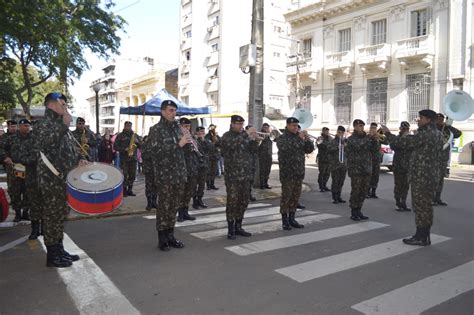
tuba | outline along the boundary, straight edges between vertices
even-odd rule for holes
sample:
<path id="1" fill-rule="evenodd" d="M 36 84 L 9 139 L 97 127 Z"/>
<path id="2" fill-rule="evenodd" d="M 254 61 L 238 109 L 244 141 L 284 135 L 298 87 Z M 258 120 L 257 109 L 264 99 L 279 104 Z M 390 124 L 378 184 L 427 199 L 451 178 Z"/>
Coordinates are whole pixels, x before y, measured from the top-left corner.
<path id="1" fill-rule="evenodd" d="M 132 135 L 128 149 L 128 155 L 129 157 L 133 157 L 134 154 L 137 147 L 136 140 L 136 135 L 134 132 Z"/>
<path id="2" fill-rule="evenodd" d="M 453 90 L 448 93 L 443 99 L 442 107 L 443 111 L 447 116 L 446 125 L 452 125 L 453 121 L 462 121 L 467 119 L 473 114 L 474 110 L 474 101 L 469 94 L 461 90 Z M 444 139 L 443 150 L 447 148 L 453 140 L 453 136 L 452 132 L 448 132 L 450 133 Z"/>
<path id="3" fill-rule="evenodd" d="M 312 125 L 313 121 L 313 116 L 310 111 L 303 108 L 298 108 L 293 112 L 292 117 L 293 117 L 299 120 L 300 124 L 302 130 L 309 128 Z"/>

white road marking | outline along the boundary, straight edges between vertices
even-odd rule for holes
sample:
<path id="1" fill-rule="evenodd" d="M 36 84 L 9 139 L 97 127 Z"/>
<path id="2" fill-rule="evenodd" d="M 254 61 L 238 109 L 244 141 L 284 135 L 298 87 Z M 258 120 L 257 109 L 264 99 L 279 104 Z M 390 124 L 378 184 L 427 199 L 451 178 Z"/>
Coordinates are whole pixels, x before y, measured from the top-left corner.
<path id="1" fill-rule="evenodd" d="M 253 242 L 234 246 L 226 247 L 226 249 L 233 252 L 238 255 L 243 256 L 281 249 L 316 242 L 344 236 L 376 229 L 389 226 L 386 224 L 370 221 L 361 223 L 326 229 L 322 230 L 299 234 L 260 241 Z"/>
<path id="2" fill-rule="evenodd" d="M 300 283 L 342 271 L 354 268 L 406 253 L 411 251 L 424 249 L 429 250 L 429 247 L 412 246 L 404 244 L 399 239 L 356 250 L 322 258 L 282 268 L 275 270 L 275 271 Z M 433 234 L 432 233 L 431 238 L 432 245 L 449 240 L 450 238 Z"/>
<path id="3" fill-rule="evenodd" d="M 451 299 L 461 294 L 474 289 L 474 260 L 467 263 L 441 273 L 425 278 L 421 280 L 357 304 L 352 306 L 352 308 L 365 314 L 419 314 L 427 310 Z"/>
<path id="4" fill-rule="evenodd" d="M 58 273 L 66 285 L 67 289 L 77 308 L 81 314 L 141 314 L 127 299 L 93 260 L 69 238 L 67 234 L 64 234 L 63 244 L 66 250 L 72 254 L 78 254 L 81 259 L 68 268 L 57 268 Z M 46 251 L 42 237 L 38 238 Z"/>
<path id="5" fill-rule="evenodd" d="M 26 239 L 27 241 L 29 236 L 27 235 L 28 236 L 24 236 L 18 239 L 8 243 L 0 247 L 0 252 L 2 252 L 14 247 L 26 241 Z"/>
<path id="6" fill-rule="evenodd" d="M 260 234 L 262 233 L 280 230 L 282 229 L 282 225 L 281 220 L 277 220 L 279 221 L 274 221 L 257 224 L 247 224 L 244 226 L 245 230 L 250 232 L 254 234 Z M 199 232 L 190 234 L 198 238 L 207 240 L 225 236 L 227 233 L 227 228 L 223 228 L 212 230 Z M 339 215 L 327 214 L 321 214 L 317 215 L 311 215 L 297 218 L 299 223 L 304 224 L 308 224 L 314 222 L 321 222 L 328 219 L 339 218 Z M 276 216 L 281 217 L 280 214 Z"/>

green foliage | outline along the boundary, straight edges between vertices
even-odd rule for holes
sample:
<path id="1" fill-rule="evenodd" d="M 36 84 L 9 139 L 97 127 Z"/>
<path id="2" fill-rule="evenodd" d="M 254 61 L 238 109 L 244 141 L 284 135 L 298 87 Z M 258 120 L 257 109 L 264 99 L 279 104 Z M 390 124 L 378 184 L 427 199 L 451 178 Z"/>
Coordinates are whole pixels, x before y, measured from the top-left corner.
<path id="1" fill-rule="evenodd" d="M 97 0 L 0 0 L 0 52 L 2 63 L 9 57 L 14 57 L 20 64 L 21 79 L 14 92 L 25 113 L 29 116 L 29 109 L 34 99 L 33 89 L 43 84 L 53 77 L 59 77 L 63 87 L 61 91 L 65 91 L 69 80 L 75 77 L 80 77 L 84 70 L 88 68 L 88 64 L 84 57 L 84 50 L 88 50 L 106 59 L 110 54 L 118 54 L 118 49 L 120 45 L 120 38 L 117 34 L 118 30 L 123 30 L 126 22 L 110 10 L 115 4 L 109 0 L 102 6 Z M 37 71 L 37 77 L 30 73 L 32 65 Z M 14 75 L 10 69 L 6 71 L 11 77 Z M 6 88 L 12 88 L 10 83 Z M 1 69 L 8 67 L 1 65 Z"/>

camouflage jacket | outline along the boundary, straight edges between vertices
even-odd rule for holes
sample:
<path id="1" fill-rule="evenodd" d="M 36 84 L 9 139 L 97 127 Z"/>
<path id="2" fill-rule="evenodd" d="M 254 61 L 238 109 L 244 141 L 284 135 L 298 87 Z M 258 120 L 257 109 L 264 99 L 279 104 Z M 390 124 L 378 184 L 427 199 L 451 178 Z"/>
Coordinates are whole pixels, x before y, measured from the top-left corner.
<path id="1" fill-rule="evenodd" d="M 193 146 L 190 144 L 186 144 L 184 147 L 184 155 L 186 164 L 187 172 L 187 177 L 196 177 L 198 173 L 200 156 L 198 153 L 193 150 Z"/>
<path id="2" fill-rule="evenodd" d="M 162 117 L 160 121 L 150 128 L 147 140 L 149 144 L 153 166 L 153 172 L 156 180 L 161 185 L 165 185 L 169 183 L 174 184 L 184 183 L 187 179 L 187 169 L 184 154 L 184 150 L 190 150 L 190 146 L 179 147 L 179 141 L 183 135 L 178 123 L 175 121 L 170 122 Z"/>
<path id="3" fill-rule="evenodd" d="M 17 133 L 9 133 L 7 132 L 0 136 L 0 162 L 3 164 L 4 159 L 8 156 L 10 156 L 8 154 L 10 151 L 10 144 L 9 142 L 11 137 Z"/>
<path id="4" fill-rule="evenodd" d="M 87 140 L 87 144 L 90 147 L 87 153 L 89 155 L 89 159 L 87 160 L 91 160 L 92 156 L 92 149 L 96 147 L 98 142 L 100 142 L 100 138 L 97 142 L 95 135 L 90 130 L 86 129 L 85 130 L 85 136 Z M 71 133 L 75 136 L 74 137 L 79 144 L 82 144 L 82 140 L 83 130 L 77 129 L 77 128 Z"/>
<path id="5" fill-rule="evenodd" d="M 411 150 L 409 150 L 400 145 L 400 139 L 398 139 L 404 136 L 400 134 L 396 136 L 396 137 L 390 144 L 391 149 L 394 151 L 393 161 L 393 165 L 394 171 L 401 173 L 407 173 L 409 170 Z M 407 136 L 409 135 L 404 135 Z"/>
<path id="6" fill-rule="evenodd" d="M 323 140 L 320 144 L 317 144 L 318 151 L 317 156 L 317 161 L 320 162 L 326 163 L 329 162 L 328 152 L 327 151 L 327 147 L 330 141 L 332 140 L 330 136 L 321 136 Z"/>
<path id="7" fill-rule="evenodd" d="M 258 149 L 258 155 L 261 161 L 262 160 L 272 161 L 273 147 L 273 142 L 269 137 L 265 137 L 261 142 Z"/>
<path id="8" fill-rule="evenodd" d="M 140 151 L 141 149 L 142 165 L 142 171 L 144 175 L 148 175 L 153 173 L 153 164 L 152 153 L 149 140 L 147 137 L 147 140 L 143 142 Z"/>
<path id="9" fill-rule="evenodd" d="M 251 140 L 246 132 L 237 132 L 230 130 L 224 134 L 221 140 L 221 147 L 225 162 L 225 181 L 237 181 L 250 180 L 252 176 L 252 154 L 256 153 L 258 149 L 258 144 L 256 140 Z"/>
<path id="10" fill-rule="evenodd" d="M 327 153 L 329 161 L 328 161 L 330 166 L 330 170 L 335 170 L 341 168 L 345 168 L 346 166 L 346 152 L 345 148 L 347 141 L 347 139 L 343 139 L 341 144 L 341 148 L 340 148 L 340 144 L 339 137 L 336 136 L 335 138 L 330 141 L 327 145 Z M 342 157 L 341 157 L 344 161 L 340 162 L 339 152 L 340 154 L 340 149 L 342 150 Z"/>
<path id="11" fill-rule="evenodd" d="M 432 188 L 435 186 L 440 174 L 439 166 L 443 143 L 443 138 L 440 131 L 436 128 L 434 124 L 430 124 L 418 128 L 416 135 L 408 135 L 401 138 L 389 133 L 386 135 L 389 142 L 395 146 L 411 152 L 410 157 L 409 176 L 411 184 L 422 185 L 426 185 Z"/>
<path id="12" fill-rule="evenodd" d="M 305 173 L 305 154 L 308 154 L 314 151 L 314 145 L 312 141 L 304 141 L 295 133 L 291 133 L 286 129 L 283 134 L 277 138 L 278 156 L 280 172 L 280 181 L 296 180 L 300 180 L 304 179 Z"/>
<path id="13" fill-rule="evenodd" d="M 199 161 L 199 169 L 209 169 L 210 165 L 209 164 L 209 152 L 215 148 L 212 147 L 214 147 L 212 143 L 208 140 L 205 138 L 202 140 L 199 138 L 196 139 L 199 149 L 199 150 L 202 154 L 202 156 Z"/>
<path id="14" fill-rule="evenodd" d="M 49 181 L 54 176 L 52 172 L 42 161 L 40 157 L 40 152 L 42 152 L 52 164 L 60 173 L 61 178 L 65 181 L 68 173 L 78 164 L 79 160 L 84 158 L 77 149 L 77 147 L 69 131 L 69 127 L 63 123 L 62 117 L 53 111 L 47 108 L 45 111 L 44 118 L 35 124 L 32 133 L 32 140 L 35 158 L 38 158 L 37 169 L 39 184 L 45 181 Z"/>
<path id="15" fill-rule="evenodd" d="M 129 156 L 128 151 L 132 139 L 132 135 L 135 133 L 132 131 L 128 131 L 124 130 L 116 136 L 114 144 L 114 150 L 119 152 L 120 156 L 120 159 L 124 161 L 137 161 L 137 149 L 141 147 L 141 142 L 138 136 L 138 135 L 135 134 L 135 143 L 137 147 L 131 157 Z"/>
<path id="16" fill-rule="evenodd" d="M 442 132 L 442 137 L 443 135 L 444 140 L 448 140 L 450 137 L 450 133 L 454 134 L 453 135 L 453 139 L 459 138 L 462 134 L 462 132 L 456 128 L 452 126 L 448 125 L 445 125 L 444 129 L 441 129 L 440 132 Z M 446 148 L 442 150 L 441 158 L 441 162 L 440 167 L 445 168 L 445 167 L 449 167 L 448 163 L 450 158 L 451 152 L 451 145 L 447 145 Z"/>
<path id="17" fill-rule="evenodd" d="M 359 133 L 355 132 L 348 138 L 346 149 L 346 153 L 348 174 L 350 177 L 355 176 L 366 176 L 372 174 L 372 155 L 375 150 L 377 150 L 377 140 L 368 136 L 364 131 Z"/>
<path id="18" fill-rule="evenodd" d="M 209 140 L 212 145 L 209 152 L 208 157 L 209 155 L 209 160 L 214 161 L 218 161 L 221 156 L 221 145 L 222 141 L 221 137 L 217 135 L 214 138 L 209 132 L 205 135 L 205 139 Z"/>
<path id="19" fill-rule="evenodd" d="M 18 163 L 23 164 L 26 168 L 26 173 L 28 177 L 34 177 L 36 174 L 36 158 L 33 153 L 31 137 L 31 134 L 22 135 L 18 132 L 10 135 L 6 138 L 5 146 L 8 150 L 6 151 L 0 150 L 0 159 L 3 161 L 6 157 L 10 157 L 13 163 L 17 164 Z M 13 173 L 13 167 L 7 169 Z"/>

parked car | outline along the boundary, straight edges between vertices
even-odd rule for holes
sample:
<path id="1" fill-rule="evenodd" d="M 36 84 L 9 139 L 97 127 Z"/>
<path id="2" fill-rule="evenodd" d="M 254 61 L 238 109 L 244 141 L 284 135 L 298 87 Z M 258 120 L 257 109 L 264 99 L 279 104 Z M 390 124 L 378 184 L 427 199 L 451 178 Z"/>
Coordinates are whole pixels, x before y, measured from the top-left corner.
<path id="1" fill-rule="evenodd" d="M 387 167 L 391 172 L 393 168 L 393 157 L 394 153 L 390 147 L 389 145 L 384 145 L 382 144 L 380 149 L 381 157 L 381 166 Z"/>

